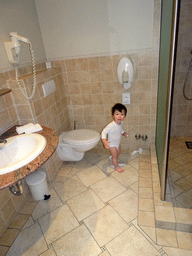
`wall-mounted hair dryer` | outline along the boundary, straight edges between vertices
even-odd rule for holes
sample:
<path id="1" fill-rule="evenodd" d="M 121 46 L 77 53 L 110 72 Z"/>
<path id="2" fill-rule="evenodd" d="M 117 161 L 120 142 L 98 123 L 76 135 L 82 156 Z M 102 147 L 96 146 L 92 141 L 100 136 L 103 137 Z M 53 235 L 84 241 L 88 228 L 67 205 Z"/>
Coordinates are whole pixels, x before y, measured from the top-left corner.
<path id="1" fill-rule="evenodd" d="M 20 46 L 21 46 L 19 42 L 20 41 L 27 43 L 30 43 L 29 39 L 18 35 L 17 36 L 17 32 L 11 32 L 10 35 L 11 38 L 11 42 L 4 42 L 4 44 L 8 58 L 11 63 L 18 63 L 19 61 Z"/>
<path id="2" fill-rule="evenodd" d="M 4 42 L 5 47 L 8 57 L 9 61 L 12 63 L 18 63 L 19 61 L 20 45 L 19 41 L 30 44 L 29 45 L 29 49 L 31 57 L 31 61 L 33 73 L 33 89 L 31 95 L 32 96 L 28 96 L 22 86 L 21 86 L 18 74 L 18 67 L 16 66 L 15 65 L 16 81 L 22 93 L 27 100 L 32 99 L 35 93 L 36 87 L 36 76 L 35 59 L 34 54 L 32 49 L 32 45 L 28 38 L 27 38 L 17 35 L 17 32 L 11 32 L 10 35 L 11 38 L 11 42 Z"/>

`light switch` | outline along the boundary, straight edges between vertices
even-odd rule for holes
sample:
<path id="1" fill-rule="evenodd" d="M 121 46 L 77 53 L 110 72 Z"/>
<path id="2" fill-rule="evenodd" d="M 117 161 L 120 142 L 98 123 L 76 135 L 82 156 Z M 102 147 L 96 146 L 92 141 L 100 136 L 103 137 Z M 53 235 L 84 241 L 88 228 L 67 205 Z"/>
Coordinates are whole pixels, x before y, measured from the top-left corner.
<path id="1" fill-rule="evenodd" d="M 130 93 L 123 93 L 122 96 L 122 103 L 125 104 L 130 104 Z"/>

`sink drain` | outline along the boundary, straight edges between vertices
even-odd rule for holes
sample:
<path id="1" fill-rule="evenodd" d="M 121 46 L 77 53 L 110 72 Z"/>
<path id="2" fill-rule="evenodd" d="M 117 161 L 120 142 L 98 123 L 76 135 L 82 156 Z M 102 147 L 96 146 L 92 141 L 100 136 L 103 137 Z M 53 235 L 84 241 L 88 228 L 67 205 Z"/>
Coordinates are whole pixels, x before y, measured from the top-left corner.
<path id="1" fill-rule="evenodd" d="M 188 149 L 192 149 L 192 142 L 187 141 L 185 142 Z"/>

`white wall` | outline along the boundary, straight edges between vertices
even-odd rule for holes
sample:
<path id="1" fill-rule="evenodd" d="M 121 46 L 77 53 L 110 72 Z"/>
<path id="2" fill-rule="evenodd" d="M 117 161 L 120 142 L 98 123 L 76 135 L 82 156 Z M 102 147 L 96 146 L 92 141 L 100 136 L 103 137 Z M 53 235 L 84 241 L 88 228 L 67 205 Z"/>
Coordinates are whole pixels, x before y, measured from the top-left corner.
<path id="1" fill-rule="evenodd" d="M 49 59 L 67 57 L 82 56 L 96 54 L 120 52 L 129 51 L 139 49 L 152 48 L 153 26 L 153 16 L 154 0 L 99 0 L 95 1 L 83 0 L 80 1 L 76 0 L 35 0 L 37 10 L 42 34 L 47 58 Z"/>
<path id="2" fill-rule="evenodd" d="M 9 32 L 16 32 L 21 36 L 29 38 L 32 44 L 35 56 L 35 60 L 38 61 L 45 60 L 46 58 L 43 42 L 36 10 L 35 4 L 33 0 L 0 0 L 0 68 L 8 68 L 12 65 L 9 63 L 3 42 L 6 41 L 10 41 Z M 21 42 L 20 64 L 29 63 L 31 60 L 29 52 L 29 45 Z"/>

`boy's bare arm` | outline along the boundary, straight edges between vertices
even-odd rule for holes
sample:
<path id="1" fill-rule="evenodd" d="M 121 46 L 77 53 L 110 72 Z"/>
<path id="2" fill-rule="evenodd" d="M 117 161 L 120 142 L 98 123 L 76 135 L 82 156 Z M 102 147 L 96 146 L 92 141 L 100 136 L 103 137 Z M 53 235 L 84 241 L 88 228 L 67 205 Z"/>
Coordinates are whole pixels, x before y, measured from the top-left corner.
<path id="1" fill-rule="evenodd" d="M 125 133 L 121 134 L 127 138 L 129 136 L 128 133 L 124 132 Z"/>
<path id="2" fill-rule="evenodd" d="M 109 149 L 111 147 L 107 144 L 111 142 L 106 140 L 107 139 L 102 139 L 103 144 L 106 149 Z"/>

